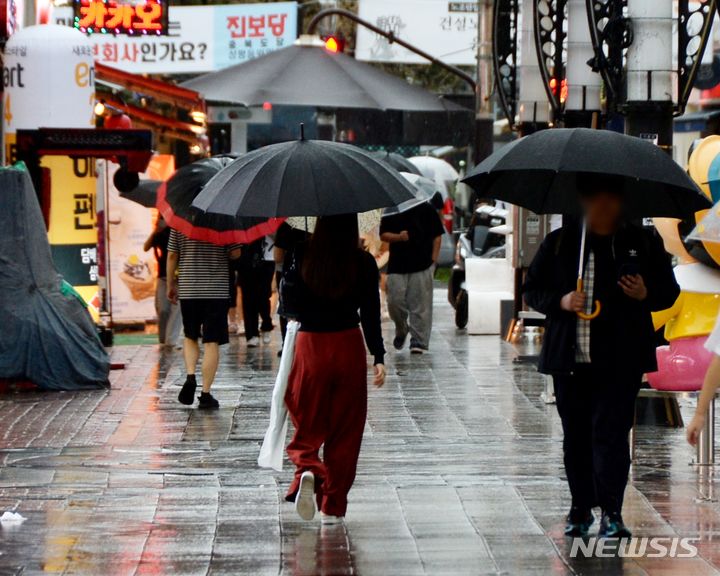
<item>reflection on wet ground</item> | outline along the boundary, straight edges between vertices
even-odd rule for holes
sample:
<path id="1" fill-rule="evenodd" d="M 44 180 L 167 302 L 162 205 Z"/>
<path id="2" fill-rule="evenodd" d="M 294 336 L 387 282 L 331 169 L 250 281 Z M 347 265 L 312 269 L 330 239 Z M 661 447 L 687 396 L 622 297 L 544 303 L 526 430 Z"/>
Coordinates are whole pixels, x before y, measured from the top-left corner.
<path id="1" fill-rule="evenodd" d="M 24 392 L 0 394 L 0 511 L 15 510 L 27 518 L 23 524 L 0 527 L 0 574 L 129 574 L 366 575 L 545 574 L 715 574 L 720 572 L 720 507 L 714 499 L 717 482 L 710 469 L 700 473 L 688 464 L 692 456 L 680 430 L 641 427 L 625 517 L 637 536 L 696 538 L 697 558 L 571 558 L 571 544 L 561 533 L 568 500 L 561 463 L 561 429 L 553 408 L 540 401 L 543 380 L 529 369 L 512 364 L 512 351 L 495 337 L 469 337 L 455 332 L 442 292 L 438 293 L 431 355 L 411 358 L 406 352 L 389 354 L 387 387 L 371 391 L 369 417 L 357 482 L 351 498 L 346 527 L 326 527 L 300 522 L 282 496 L 290 475 L 258 469 L 255 462 L 266 423 L 278 344 L 249 351 L 238 341 L 226 350 L 216 390 L 223 407 L 218 413 L 202 413 L 176 404 L 181 362 L 177 353 L 161 354 L 155 346 L 115 348 L 114 357 L 127 363 L 126 370 L 114 373 L 111 392 L 44 394 Z"/>

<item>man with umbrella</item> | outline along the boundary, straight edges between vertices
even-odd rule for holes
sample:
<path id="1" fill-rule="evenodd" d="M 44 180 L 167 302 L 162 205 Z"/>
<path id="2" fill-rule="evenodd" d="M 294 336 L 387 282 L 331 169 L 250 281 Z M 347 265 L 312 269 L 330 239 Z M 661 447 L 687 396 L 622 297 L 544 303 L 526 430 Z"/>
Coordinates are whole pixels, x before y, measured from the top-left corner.
<path id="1" fill-rule="evenodd" d="M 657 370 L 652 312 L 672 306 L 679 293 L 669 258 L 659 238 L 629 221 L 652 216 L 682 217 L 708 206 L 706 200 L 685 173 L 665 152 L 648 142 L 608 131 L 581 129 L 557 129 L 538 132 L 504 147 L 471 171 L 465 181 L 483 195 L 510 202 L 538 213 L 581 215 L 581 221 L 572 218 L 545 239 L 528 271 L 523 294 L 528 305 L 546 315 L 546 330 L 538 370 L 553 376 L 558 410 L 564 429 L 564 460 L 572 501 L 565 532 L 570 536 L 585 536 L 594 520 L 592 508 L 602 507 L 600 536 L 629 537 L 621 513 L 630 464 L 628 436 L 634 421 L 634 408 L 643 373 Z"/>

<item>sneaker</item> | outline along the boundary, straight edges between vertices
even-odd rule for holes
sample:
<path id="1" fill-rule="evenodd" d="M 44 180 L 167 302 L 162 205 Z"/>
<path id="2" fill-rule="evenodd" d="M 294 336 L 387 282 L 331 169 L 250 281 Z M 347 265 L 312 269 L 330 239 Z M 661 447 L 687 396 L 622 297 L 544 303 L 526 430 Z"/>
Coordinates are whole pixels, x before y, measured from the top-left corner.
<path id="1" fill-rule="evenodd" d="M 317 511 L 317 504 L 315 494 L 315 478 L 313 473 L 309 471 L 305 471 L 301 476 L 298 491 L 295 500 L 295 510 L 302 519 L 306 521 L 311 521 L 314 517 Z"/>
<path id="2" fill-rule="evenodd" d="M 393 345 L 395 349 L 399 351 L 403 349 L 407 338 L 407 334 L 403 336 L 396 336 L 393 341 Z"/>
<path id="3" fill-rule="evenodd" d="M 260 343 L 260 339 L 256 336 L 247 340 L 247 347 L 253 348 L 258 347 Z"/>
<path id="4" fill-rule="evenodd" d="M 218 401 L 209 393 L 202 392 L 198 398 L 199 402 L 198 408 L 201 409 L 212 409 L 210 410 L 218 409 L 220 406 Z"/>
<path id="5" fill-rule="evenodd" d="M 237 335 L 238 333 L 239 328 L 237 323 L 235 322 L 230 322 L 228 325 L 228 331 L 230 335 Z"/>
<path id="6" fill-rule="evenodd" d="M 270 344 L 272 340 L 272 337 L 271 332 L 267 331 L 269 332 L 264 332 L 262 336 L 262 342 L 265 344 Z"/>
<path id="7" fill-rule="evenodd" d="M 344 522 L 344 516 L 338 516 L 327 514 L 321 511 L 321 524 L 325 526 L 330 525 L 338 525 Z"/>
<path id="8" fill-rule="evenodd" d="M 421 355 L 427 352 L 428 351 L 425 347 L 418 345 L 411 345 L 410 349 L 410 353 L 416 355 Z"/>
<path id="9" fill-rule="evenodd" d="M 630 530 L 624 524 L 621 514 L 618 512 L 614 512 L 606 513 L 604 512 L 601 519 L 598 535 L 603 538 L 631 538 L 632 534 Z"/>
<path id="10" fill-rule="evenodd" d="M 586 537 L 595 519 L 590 509 L 583 509 L 576 507 L 572 507 L 567 517 L 566 524 L 564 532 L 566 536 L 577 537 Z"/>
<path id="11" fill-rule="evenodd" d="M 197 382 L 194 375 L 188 375 L 184 384 L 178 396 L 178 400 L 181 404 L 188 405 L 192 405 L 194 402 L 195 394 L 197 386 Z"/>

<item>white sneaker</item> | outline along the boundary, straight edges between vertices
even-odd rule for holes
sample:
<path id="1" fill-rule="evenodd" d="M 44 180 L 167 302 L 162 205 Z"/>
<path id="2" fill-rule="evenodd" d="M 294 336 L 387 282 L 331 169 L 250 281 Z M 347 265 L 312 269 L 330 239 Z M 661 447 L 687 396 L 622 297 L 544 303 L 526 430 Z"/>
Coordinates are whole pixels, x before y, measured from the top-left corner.
<path id="1" fill-rule="evenodd" d="M 260 343 L 260 341 L 258 337 L 251 337 L 247 342 L 247 347 L 252 347 L 250 348 L 258 347 Z"/>
<path id="2" fill-rule="evenodd" d="M 230 322 L 228 325 L 228 330 L 229 334 L 234 335 L 236 335 L 238 331 L 238 324 L 235 322 Z"/>
<path id="3" fill-rule="evenodd" d="M 307 471 L 301 475 L 298 491 L 295 500 L 295 510 L 302 519 L 306 521 L 311 521 L 314 517 L 317 511 L 317 504 L 315 494 L 315 482 L 314 473 Z"/>
<path id="4" fill-rule="evenodd" d="M 272 340 L 272 337 L 271 332 L 264 332 L 262 336 L 262 340 L 264 344 L 270 344 Z"/>
<path id="5" fill-rule="evenodd" d="M 323 512 L 321 512 L 321 525 L 338 525 L 344 523 L 344 516 L 337 516 L 326 514 Z"/>

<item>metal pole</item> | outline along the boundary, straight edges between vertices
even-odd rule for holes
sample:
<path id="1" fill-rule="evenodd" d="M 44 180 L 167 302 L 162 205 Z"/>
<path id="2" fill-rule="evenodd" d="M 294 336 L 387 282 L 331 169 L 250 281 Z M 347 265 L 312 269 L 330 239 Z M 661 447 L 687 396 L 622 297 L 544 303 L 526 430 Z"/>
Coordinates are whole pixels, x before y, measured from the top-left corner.
<path id="1" fill-rule="evenodd" d="M 696 464 L 702 466 L 713 466 L 715 462 L 714 448 L 715 442 L 715 402 L 714 398 L 707 410 L 704 428 L 699 436 L 696 451 Z"/>
<path id="2" fill-rule="evenodd" d="M 477 164 L 493 152 L 494 120 L 494 108 L 492 98 L 492 94 L 495 83 L 493 67 L 493 2 L 489 0 L 478 0 L 477 75 L 476 98 L 476 114 L 474 160 Z"/>

